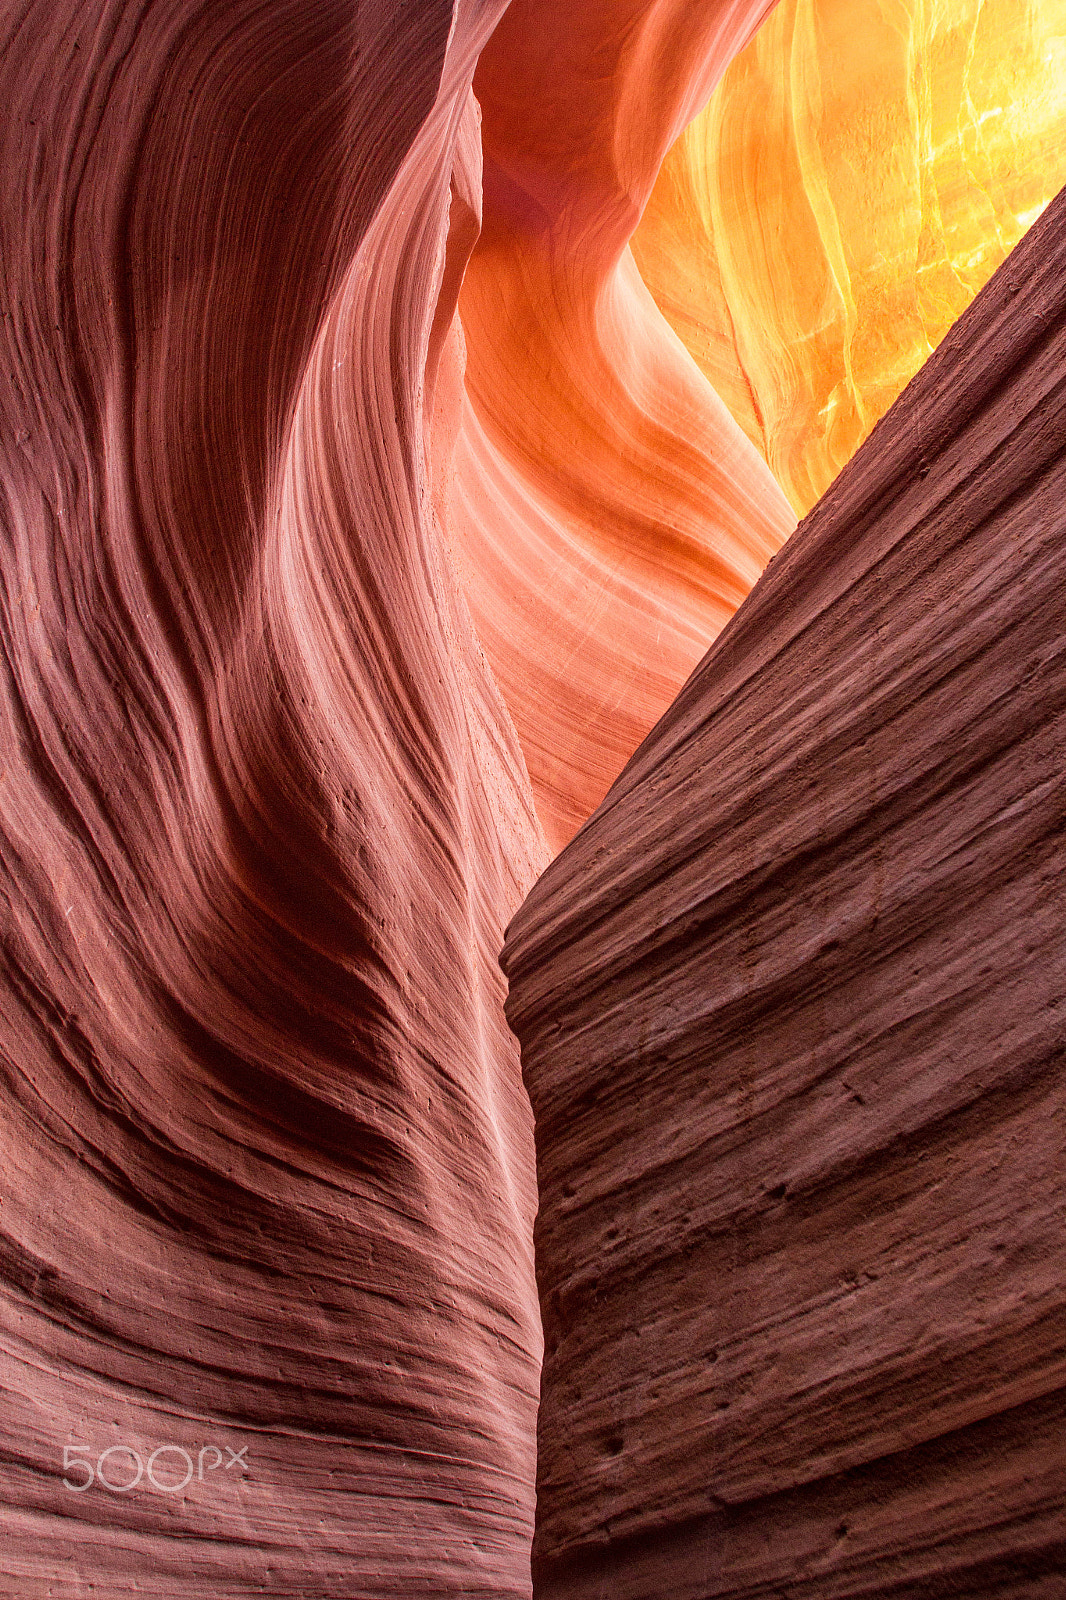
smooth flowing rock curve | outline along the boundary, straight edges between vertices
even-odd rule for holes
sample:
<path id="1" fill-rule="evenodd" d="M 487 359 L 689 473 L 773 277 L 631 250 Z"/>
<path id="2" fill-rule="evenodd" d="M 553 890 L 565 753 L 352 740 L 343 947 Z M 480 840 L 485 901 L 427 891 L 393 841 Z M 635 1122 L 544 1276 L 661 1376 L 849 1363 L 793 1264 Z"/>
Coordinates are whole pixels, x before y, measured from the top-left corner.
<path id="1" fill-rule="evenodd" d="M 933 1594 L 1053 1600 L 1066 1572 L 1062 1461 L 1066 1430 L 1066 955 L 1063 770 L 1066 753 L 1066 192 L 1018 246 L 781 553 L 587 825 L 546 871 L 511 925 L 503 958 L 536 1124 L 540 1202 L 535 1245 L 546 1342 L 540 1421 L 534 1592 L 544 1600 L 790 1596 L 790 1600 L 925 1600 Z"/>
<path id="2" fill-rule="evenodd" d="M 660 313 L 636 270 L 628 245 L 669 145 L 706 99 L 719 75 L 772 7 L 768 0 L 595 0 L 576 9 L 553 0 L 513 0 L 479 59 L 474 85 L 482 116 L 484 195 L 479 237 L 466 204 L 454 217 L 472 243 L 447 359 L 453 403 L 443 410 L 439 504 L 476 628 L 522 744 L 540 817 L 552 846 L 561 847 L 591 811 L 796 523 L 775 479 Z"/>
<path id="3" fill-rule="evenodd" d="M 1 1591 L 12 1596 L 528 1596 L 540 1328 L 532 1268 L 533 1134 L 496 962 L 505 923 L 547 858 L 519 746 L 475 636 L 429 502 L 422 413 L 458 287 L 446 269 L 452 169 L 468 161 L 472 71 L 502 3 L 336 4 L 328 0 L 106 0 L 83 6 L 36 0 L 4 9 L 0 183 L 5 260 L 0 407 L 2 1036 Z"/>
<path id="4" fill-rule="evenodd" d="M 1066 0 L 781 0 L 770 19 L 729 67 L 709 103 L 671 148 L 632 242 L 633 258 L 657 303 L 745 432 L 763 454 L 800 516 L 808 511 L 1066 179 Z"/>

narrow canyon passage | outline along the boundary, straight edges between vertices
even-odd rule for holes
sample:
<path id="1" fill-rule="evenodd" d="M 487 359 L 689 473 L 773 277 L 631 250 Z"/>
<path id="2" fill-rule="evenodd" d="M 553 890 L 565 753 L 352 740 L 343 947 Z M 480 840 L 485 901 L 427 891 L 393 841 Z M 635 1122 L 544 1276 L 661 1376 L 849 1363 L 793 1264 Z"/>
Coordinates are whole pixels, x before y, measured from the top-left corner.
<path id="1" fill-rule="evenodd" d="M 22 1597 L 530 1597 L 533 1536 L 543 1594 L 763 1594 L 795 1579 L 718 1538 L 738 1494 L 791 1495 L 796 1461 L 851 1470 L 832 1427 L 751 1468 L 742 1433 L 729 1437 L 735 1470 L 702 1474 L 710 1389 L 692 1376 L 727 1277 L 758 1306 L 756 1251 L 685 1266 L 688 1236 L 713 1234 L 699 1175 L 671 1223 L 635 1329 L 615 1317 L 656 1138 L 704 1131 L 706 1060 L 639 1114 L 614 1079 L 659 1068 L 660 1037 L 702 1028 L 714 994 L 758 972 L 767 917 L 803 930 L 812 911 L 786 875 L 740 918 L 725 967 L 702 968 L 670 835 L 698 845 L 697 879 L 754 832 L 770 864 L 825 845 L 831 788 L 790 809 L 767 778 L 766 701 L 782 748 L 810 742 L 811 786 L 831 770 L 847 728 L 876 743 L 889 719 L 882 676 L 935 653 L 982 611 L 1023 642 L 1014 681 L 987 635 L 988 675 L 950 718 L 914 738 L 954 742 L 1009 693 L 1037 754 L 981 813 L 991 842 L 959 843 L 978 878 L 990 859 L 1005 950 L 1024 919 L 1041 932 L 1009 970 L 1045 1023 L 1062 927 L 1002 844 L 1022 828 L 1041 885 L 1058 869 L 1042 806 L 1062 749 L 1044 727 L 1057 709 L 1062 358 L 1058 213 L 1046 215 L 1030 273 L 982 302 L 1018 359 L 973 365 L 972 399 L 891 413 L 793 545 L 798 493 L 858 443 L 794 421 L 823 405 L 827 376 L 783 386 L 772 358 L 796 332 L 768 314 L 782 212 L 756 252 L 745 232 L 781 127 L 768 117 L 727 237 L 718 200 L 734 123 L 702 108 L 721 76 L 734 110 L 753 69 L 790 74 L 811 0 L 601 0 L 574 9 L 539 0 L 11 0 L 2 14 L 0 512 L 3 1193 L 0 1211 L 0 1594 Z M 1007 1301 L 1048 1313 L 1030 1360 L 1012 1324 L 972 1394 L 1013 1395 L 1046 1433 L 1057 1303 L 1040 1278 L 1052 1211 L 989 1183 L 1007 1232 Z M 1013 511 L 972 567 L 936 545 L 959 515 L 954 438 Z M 768 664 L 809 598 L 850 579 L 839 661 L 827 642 L 775 677 Z M 769 674 L 701 766 L 698 731 L 739 640 Z M 983 1011 L 975 1095 L 1052 1094 L 1052 1071 L 985 1072 L 998 1027 Z M 708 115 L 721 161 L 680 250 L 672 201 L 696 149 L 709 172 Z M 943 1046 L 992 968 L 979 939 L 954 956 Z M 788 1159 L 731 1153 L 764 1213 L 796 1184 Z M 630 970 L 647 922 L 676 942 L 628 1023 Z M 897 566 L 903 631 L 849 542 L 865 531 Z M 720 332 L 725 280 L 748 291 L 766 346 Z M 850 1588 L 832 1587 L 847 1562 L 814 1570 L 803 1596 L 881 1593 L 877 1552 Z M 691 1420 L 689 1478 L 658 1456 L 675 1401 Z M 672 1326 L 674 1368 L 632 1360 L 632 1341 L 659 1318 Z M 883 850 L 834 864 L 887 905 Z M 603 1176 L 581 1141 L 590 1118 L 630 1167 Z M 769 1360 L 758 1381 L 771 1418 L 798 1393 Z M 631 1565 L 626 1544 L 668 1530 L 666 1567 Z M 935 938 L 963 913 L 935 863 Z M 925 1105 L 931 1080 L 919 1051 L 898 1103 Z M 802 1072 L 834 1063 L 824 1006 Z M 697 1523 L 718 1564 L 670 1555 Z M 791 1501 L 772 1537 L 787 1553 L 806 1512 Z M 1051 183 L 1055 140 L 1043 125 L 1029 158 Z M 876 830 L 882 767 L 858 764 Z M 543 1300 L 549 1345 L 537 1494 Z M 886 520 L 851 519 L 855 484 Z M 918 479 L 923 517 L 892 521 Z M 697 757 L 679 778 L 667 755 L 676 738 Z M 627 891 L 596 898 L 623 857 Z M 595 1011 L 576 1045 L 570 999 Z M 601 1375 L 626 1378 L 607 1418 Z M 761 1094 L 754 1065 L 740 1085 L 746 1108 Z M 565 966 L 581 918 L 583 966 Z"/>

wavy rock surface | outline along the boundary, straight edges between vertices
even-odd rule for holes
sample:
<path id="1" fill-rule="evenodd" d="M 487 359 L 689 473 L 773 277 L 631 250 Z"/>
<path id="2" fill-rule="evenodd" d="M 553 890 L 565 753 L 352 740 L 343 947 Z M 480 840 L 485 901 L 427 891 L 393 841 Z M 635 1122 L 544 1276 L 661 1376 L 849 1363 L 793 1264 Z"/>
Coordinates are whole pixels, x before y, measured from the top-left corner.
<path id="1" fill-rule="evenodd" d="M 632 245 L 639 271 L 672 325 L 773 470 L 800 514 L 807 512 L 1066 178 L 1066 115 L 1061 91 L 1066 65 L 1066 0 L 953 0 L 949 6 L 917 0 L 783 0 L 765 26 L 728 71 L 705 111 L 691 124 L 668 156 Z"/>
<path id="2" fill-rule="evenodd" d="M 2 582 L 3 1119 L 1 1592 L 8 1595 L 526 1595 L 540 1330 L 532 1272 L 533 1138 L 496 961 L 504 924 L 546 858 L 516 738 L 480 652 L 430 512 L 422 452 L 422 409 L 458 289 L 446 255 L 450 171 L 469 167 L 470 76 L 500 4 L 338 5 L 322 0 L 34 2 L 5 11 L 2 199 L 5 239 L 0 502 Z M 111 1483 L 81 1492 L 63 1485 L 63 1449 L 76 1444 Z M 172 1447 L 129 1493 L 137 1462 L 161 1446 L 209 1450 L 202 1482 Z M 249 1453 L 233 1471 L 222 1447 Z"/>
<path id="3" fill-rule="evenodd" d="M 542 877 L 510 928 L 504 959 L 536 1122 L 540 1192 L 536 1255 L 545 1328 L 534 1584 L 543 1599 L 789 1595 L 791 1600 L 1061 1595 L 1066 1562 L 1062 1467 L 1066 1426 L 1066 1052 L 1066 944 L 1062 778 L 1066 732 L 1066 193 L 1018 247 L 789 543 L 585 828 Z"/>
<path id="4" fill-rule="evenodd" d="M 513 0 L 479 61 L 474 86 L 483 113 L 484 197 L 482 229 L 466 270 L 449 357 L 452 392 L 466 371 L 461 420 L 446 406 L 440 453 L 449 463 L 439 500 L 477 630 L 520 737 L 541 818 L 551 842 L 560 847 L 595 805 L 794 526 L 794 517 L 774 479 L 658 311 L 634 267 L 628 244 L 668 147 L 770 7 L 763 0 L 596 0 L 575 10 L 552 0 Z M 453 211 L 456 239 L 471 231 L 467 205 Z"/>

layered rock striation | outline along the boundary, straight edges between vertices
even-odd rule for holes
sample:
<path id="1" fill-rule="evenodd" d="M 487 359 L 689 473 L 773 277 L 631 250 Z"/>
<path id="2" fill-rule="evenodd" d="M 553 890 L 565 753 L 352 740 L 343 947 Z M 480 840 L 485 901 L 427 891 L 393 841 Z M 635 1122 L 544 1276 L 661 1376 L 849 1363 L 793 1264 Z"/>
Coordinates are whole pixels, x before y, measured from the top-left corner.
<path id="1" fill-rule="evenodd" d="M 794 525 L 787 499 L 643 286 L 628 245 L 668 146 L 771 7 L 763 0 L 596 0 L 576 14 L 549 0 L 231 0 L 27 0 L 2 18 L 4 298 L 0 376 L 0 1044 L 1 1592 L 29 1596 L 529 1596 L 541 1327 L 533 1265 L 534 1121 L 503 1010 L 502 933 L 550 855 L 586 817 Z M 543 1419 L 538 1569 L 544 1593 L 863 1593 L 1018 1569 L 1035 1595 L 1056 1559 L 1048 1505 L 1060 1333 L 1053 1172 L 1061 998 L 1054 779 L 1060 756 L 1062 243 L 1051 218 L 829 497 L 514 924 L 507 959 L 541 1140 L 541 1286 L 550 1341 Z"/>
<path id="2" fill-rule="evenodd" d="M 560 848 L 590 812 L 794 526 L 795 517 L 763 461 L 664 319 L 637 273 L 628 245 L 668 148 L 770 8 L 766 0 L 599 0 L 576 11 L 553 0 L 513 0 L 479 60 L 474 86 L 481 109 L 484 167 L 482 228 L 470 255 L 448 353 L 451 373 L 466 375 L 460 418 L 441 429 L 451 443 L 439 502 L 475 625 L 521 741 L 539 811 L 551 844 Z M 456 219 L 469 230 L 469 206 Z"/>
<path id="3" fill-rule="evenodd" d="M 540 1201 L 535 1244 L 546 1344 L 540 1417 L 534 1589 L 540 1597 L 762 1597 L 1058 1596 L 1066 1569 L 1062 1468 L 1066 1421 L 1066 1213 L 1066 946 L 1062 775 L 1066 739 L 1066 195 L 1016 249 L 782 552 L 578 837 L 549 867 L 511 925 L 503 959 L 536 1123 Z"/>
<path id="4" fill-rule="evenodd" d="M 338 7 L 327 0 L 104 0 L 80 7 L 29 2 L 3 21 L 4 359 L 0 370 L 3 948 L 3 1382 L 8 1455 L 0 1584 L 20 1593 L 527 1594 L 540 1329 L 532 1266 L 533 1131 L 496 959 L 505 925 L 548 855 L 585 817 L 793 525 L 786 500 L 641 286 L 625 247 L 667 145 L 766 10 L 763 0 L 597 7 L 573 30 L 552 6 L 500 1 Z"/>
<path id="5" fill-rule="evenodd" d="M 32 0 L 4 15 L 2 202 L 5 262 L 0 444 L 2 985 L 2 1408 L 0 1591 L 8 1595 L 528 1595 L 540 1330 L 532 1271 L 533 1134 L 496 962 L 504 925 L 546 858 L 518 742 L 479 647 L 432 514 L 423 448 L 425 401 L 458 287 L 446 268 L 452 172 L 467 160 L 473 65 L 503 5 L 112 0 L 81 6 Z"/>

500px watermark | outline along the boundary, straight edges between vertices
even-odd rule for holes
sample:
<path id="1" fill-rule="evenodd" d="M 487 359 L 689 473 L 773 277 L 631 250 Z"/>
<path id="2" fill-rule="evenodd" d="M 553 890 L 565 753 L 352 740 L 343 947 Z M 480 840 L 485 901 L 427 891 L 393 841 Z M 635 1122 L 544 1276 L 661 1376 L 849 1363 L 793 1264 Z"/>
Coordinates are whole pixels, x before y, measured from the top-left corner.
<path id="1" fill-rule="evenodd" d="M 248 1469 L 247 1444 L 237 1451 L 210 1442 L 201 1447 L 194 1458 L 184 1447 L 174 1444 L 161 1444 L 146 1459 L 132 1445 L 112 1444 L 93 1457 L 90 1446 L 69 1443 L 63 1450 L 64 1487 L 71 1492 L 85 1492 L 96 1484 L 113 1493 L 128 1493 L 145 1481 L 158 1492 L 172 1494 L 182 1491 L 195 1476 L 198 1482 L 205 1482 L 205 1472 L 230 1471 L 238 1465 L 243 1473 Z M 230 1458 L 224 1461 L 223 1452 Z"/>

